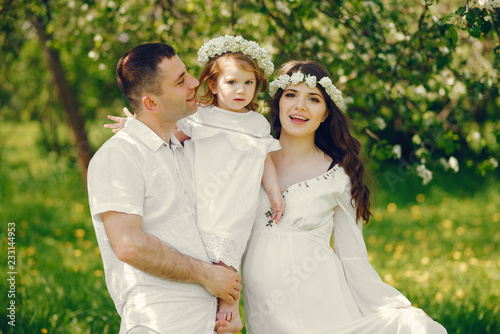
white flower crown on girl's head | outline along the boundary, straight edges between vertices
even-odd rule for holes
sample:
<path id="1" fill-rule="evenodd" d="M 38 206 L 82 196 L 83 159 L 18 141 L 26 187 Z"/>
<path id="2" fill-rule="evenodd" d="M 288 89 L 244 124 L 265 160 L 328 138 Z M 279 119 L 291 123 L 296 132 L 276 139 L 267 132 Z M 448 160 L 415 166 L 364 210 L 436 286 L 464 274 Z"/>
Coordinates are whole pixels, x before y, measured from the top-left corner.
<path id="1" fill-rule="evenodd" d="M 237 53 L 235 52 L 240 52 L 256 60 L 260 68 L 266 77 L 270 76 L 274 70 L 274 66 L 267 51 L 259 46 L 256 42 L 246 40 L 240 36 L 234 36 L 227 35 L 218 37 L 211 40 L 202 45 L 198 52 L 198 61 L 201 66 L 205 65 L 209 60 L 215 56 L 230 52 Z"/>
<path id="2" fill-rule="evenodd" d="M 279 88 L 284 89 L 290 85 L 295 85 L 303 82 L 310 88 L 314 88 L 318 83 L 324 88 L 326 92 L 334 102 L 339 108 L 342 106 L 343 101 L 342 92 L 334 85 L 329 77 L 324 77 L 318 81 L 316 76 L 310 75 L 305 75 L 299 71 L 292 74 L 291 76 L 287 74 L 282 75 L 277 78 L 269 84 L 269 93 L 271 97 L 274 97 Z"/>

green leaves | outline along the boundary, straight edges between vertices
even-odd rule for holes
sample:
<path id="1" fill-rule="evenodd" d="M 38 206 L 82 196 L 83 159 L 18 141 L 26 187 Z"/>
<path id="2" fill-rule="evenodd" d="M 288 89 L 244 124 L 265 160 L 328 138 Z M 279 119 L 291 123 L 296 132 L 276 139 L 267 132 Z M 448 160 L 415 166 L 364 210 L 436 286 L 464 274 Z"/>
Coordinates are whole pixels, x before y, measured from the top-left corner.
<path id="1" fill-rule="evenodd" d="M 481 36 L 481 31 L 478 27 L 475 27 L 468 29 L 468 31 L 470 35 L 471 36 L 476 38 L 480 38 Z"/>
<path id="2" fill-rule="evenodd" d="M 60 105 L 53 91 L 50 76 L 43 59 L 33 26 L 27 19 L 29 12 L 42 14 L 54 35 L 50 45 L 58 49 L 71 86 L 77 97 L 85 121 L 105 120 L 105 114 L 119 114 L 125 102 L 117 88 L 114 77 L 116 62 L 129 49 L 143 42 L 164 42 L 173 45 L 191 73 L 196 76 L 200 70 L 196 54 L 200 46 L 209 39 L 226 34 L 238 35 L 256 41 L 270 52 L 276 67 L 291 59 L 313 59 L 325 65 L 348 103 L 347 115 L 352 119 L 353 129 L 364 143 L 366 152 L 373 152 L 372 160 L 394 159 L 392 151 L 397 144 L 403 147 L 403 153 L 425 152 L 426 165 L 431 169 L 439 165 L 438 160 L 446 154 L 454 154 L 459 160 L 483 161 L 493 157 L 499 159 L 498 138 L 486 133 L 498 117 L 494 114 L 499 108 L 498 82 L 500 63 L 500 48 L 494 22 L 499 27 L 497 12 L 477 7 L 458 6 L 453 1 L 424 1 L 425 7 L 418 1 L 323 1 L 289 0 L 207 1 L 197 0 L 175 1 L 140 0 L 88 2 L 81 0 L 48 0 L 46 6 L 36 1 L 12 0 L 0 10 L 0 37 L 1 45 L 0 79 L 4 83 L 0 89 L 0 120 L 39 119 L 51 147 L 57 147 L 57 138 L 50 131 L 55 125 L 64 123 Z M 480 132 L 485 144 L 474 148 L 467 138 L 476 132 Z M 469 36 L 479 39 L 482 44 L 480 55 L 473 48 Z M 418 133 L 422 139 L 419 145 L 412 143 L 411 138 Z M 263 100 L 269 96 L 265 93 L 258 97 Z M 58 147 L 67 147 L 67 142 L 61 142 Z M 387 125 L 382 127 L 380 119 Z"/>
<path id="3" fill-rule="evenodd" d="M 450 37 L 456 45 L 458 41 L 458 35 L 456 31 L 456 27 L 462 30 L 467 30 L 470 36 L 477 39 L 488 34 L 494 26 L 492 22 L 499 22 L 499 14 L 492 10 L 482 9 L 477 7 L 467 8 L 466 6 L 462 6 L 453 13 L 446 15 L 441 21 L 442 26 L 446 24 L 450 25 L 449 32 Z"/>
<path id="4" fill-rule="evenodd" d="M 458 35 L 456 30 L 454 26 L 452 24 L 449 28 L 449 34 L 454 44 L 456 45 L 458 41 Z"/>
<path id="5" fill-rule="evenodd" d="M 491 30 L 493 26 L 491 22 L 489 21 L 484 21 L 481 28 L 481 32 L 485 34 L 486 35 Z"/>

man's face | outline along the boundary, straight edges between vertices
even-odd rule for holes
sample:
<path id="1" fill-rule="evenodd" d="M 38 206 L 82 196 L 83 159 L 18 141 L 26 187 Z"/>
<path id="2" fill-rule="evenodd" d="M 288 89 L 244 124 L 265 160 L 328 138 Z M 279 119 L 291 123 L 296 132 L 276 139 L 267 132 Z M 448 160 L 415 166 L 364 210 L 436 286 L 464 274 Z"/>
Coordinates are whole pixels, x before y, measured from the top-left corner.
<path id="1" fill-rule="evenodd" d="M 195 78 L 188 73 L 184 64 L 179 57 L 176 55 L 169 59 L 164 58 L 162 62 L 157 66 L 160 71 L 160 77 L 164 77 L 161 84 L 161 95 L 156 96 L 154 100 L 160 106 L 161 116 L 164 121 L 175 122 L 196 112 L 198 107 L 195 100 L 195 90 L 199 83 Z"/>

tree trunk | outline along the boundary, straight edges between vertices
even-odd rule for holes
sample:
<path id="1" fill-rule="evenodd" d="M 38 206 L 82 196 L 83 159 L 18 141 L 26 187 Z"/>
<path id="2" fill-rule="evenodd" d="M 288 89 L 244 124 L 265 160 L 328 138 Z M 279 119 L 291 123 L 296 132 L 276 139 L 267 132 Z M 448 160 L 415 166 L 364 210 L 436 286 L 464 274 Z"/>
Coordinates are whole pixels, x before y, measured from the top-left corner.
<path id="1" fill-rule="evenodd" d="M 89 163 L 93 153 L 92 149 L 88 141 L 83 119 L 79 114 L 78 109 L 78 105 L 74 94 L 65 76 L 64 70 L 61 63 L 58 51 L 47 46 L 47 42 L 52 38 L 46 31 L 46 26 L 39 17 L 33 15 L 30 20 L 36 29 L 41 45 L 42 50 L 52 76 L 58 96 L 66 115 L 66 119 L 75 139 L 75 144 L 78 154 L 78 159 L 82 172 L 82 176 L 85 182 Z"/>

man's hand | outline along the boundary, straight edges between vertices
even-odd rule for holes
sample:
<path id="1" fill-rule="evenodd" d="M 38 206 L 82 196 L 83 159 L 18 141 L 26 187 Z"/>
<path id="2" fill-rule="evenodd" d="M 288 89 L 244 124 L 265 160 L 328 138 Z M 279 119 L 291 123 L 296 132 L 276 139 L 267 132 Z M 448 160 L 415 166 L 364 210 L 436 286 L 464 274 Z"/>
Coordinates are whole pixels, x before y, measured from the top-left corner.
<path id="1" fill-rule="evenodd" d="M 211 293 L 216 296 L 224 300 L 229 303 L 234 303 L 239 297 L 240 292 L 242 288 L 240 275 L 230 269 L 225 268 L 222 266 L 214 265 L 210 265 L 202 281 L 203 286 Z"/>
<path id="2" fill-rule="evenodd" d="M 242 289 L 241 278 L 234 270 L 211 264 L 191 258 L 178 252 L 151 235 L 143 232 L 142 227 L 142 216 L 111 211 L 100 214 L 111 246 L 118 259 L 140 270 L 157 277 L 182 282 L 190 282 L 203 285 L 210 293 L 233 304 L 239 297 L 239 293 Z"/>

